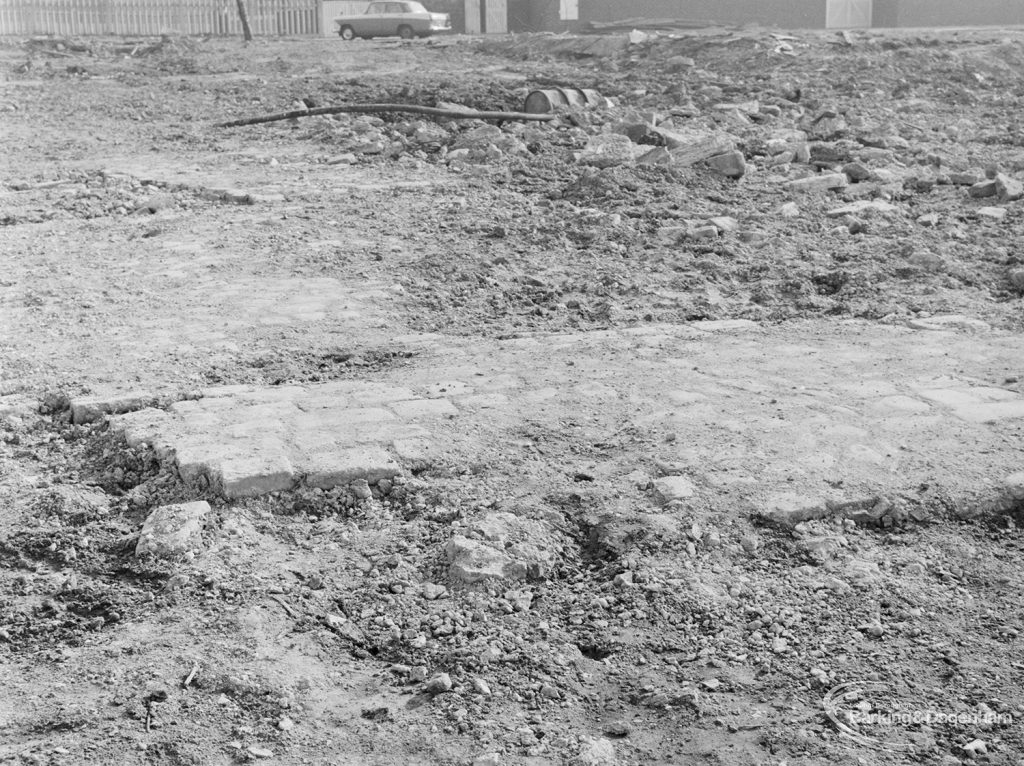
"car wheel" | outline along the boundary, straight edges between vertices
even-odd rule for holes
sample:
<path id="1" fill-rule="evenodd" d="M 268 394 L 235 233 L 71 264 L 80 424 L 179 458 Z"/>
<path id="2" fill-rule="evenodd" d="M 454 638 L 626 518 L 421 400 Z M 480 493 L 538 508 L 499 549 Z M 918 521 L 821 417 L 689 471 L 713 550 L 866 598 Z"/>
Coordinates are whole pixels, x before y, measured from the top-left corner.
<path id="1" fill-rule="evenodd" d="M 351 26 L 346 25 L 340 28 L 339 32 L 339 36 L 344 40 L 348 41 L 352 40 L 356 37 L 354 30 Z"/>
<path id="2" fill-rule="evenodd" d="M 409 25 L 403 25 L 398 28 L 398 35 L 404 40 L 409 40 L 413 39 L 415 35 L 413 30 Z"/>

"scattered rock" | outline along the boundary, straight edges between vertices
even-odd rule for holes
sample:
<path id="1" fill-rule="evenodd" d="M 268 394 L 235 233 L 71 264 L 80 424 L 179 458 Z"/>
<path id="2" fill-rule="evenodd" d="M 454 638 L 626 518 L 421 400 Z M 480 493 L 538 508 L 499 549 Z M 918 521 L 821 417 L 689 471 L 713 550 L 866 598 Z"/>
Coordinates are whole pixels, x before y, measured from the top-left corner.
<path id="1" fill-rule="evenodd" d="M 714 239 L 719 236 L 719 229 L 713 225 L 707 225 L 703 226 L 698 226 L 694 227 L 687 232 L 687 238 L 695 240 Z"/>
<path id="2" fill-rule="evenodd" d="M 683 500 L 693 497 L 696 491 L 695 485 L 685 477 L 676 475 L 664 477 L 654 480 L 652 484 L 656 499 L 663 505 L 678 500 Z"/>
<path id="3" fill-rule="evenodd" d="M 1005 478 L 1003 484 L 1005 493 L 1011 500 L 1024 501 L 1024 472 L 1017 472 Z"/>
<path id="4" fill-rule="evenodd" d="M 710 169 L 720 174 L 729 178 L 739 178 L 746 174 L 746 163 L 742 152 L 736 150 L 713 156 L 707 159 L 706 163 Z"/>
<path id="5" fill-rule="evenodd" d="M 620 719 L 605 724 L 603 732 L 606 736 L 620 738 L 628 736 L 632 730 L 632 725 L 627 721 Z"/>
<path id="6" fill-rule="evenodd" d="M 435 695 L 445 693 L 451 690 L 453 686 L 453 682 L 447 673 L 440 673 L 429 680 L 425 685 L 425 691 Z"/>
<path id="7" fill-rule="evenodd" d="M 801 522 L 823 518 L 830 514 L 824 498 L 802 496 L 792 493 L 778 493 L 770 497 L 765 501 L 762 515 L 773 522 L 785 526 L 792 527 Z"/>
<path id="8" fill-rule="evenodd" d="M 635 548 L 654 549 L 684 539 L 680 518 L 673 514 L 647 513 L 633 512 L 635 513 L 608 513 L 590 521 L 588 548 L 594 555 L 618 558 Z"/>
<path id="9" fill-rule="evenodd" d="M 740 223 L 734 218 L 727 216 L 720 216 L 709 219 L 709 223 L 716 227 L 719 231 L 724 233 L 738 231 Z"/>
<path id="10" fill-rule="evenodd" d="M 809 193 L 823 192 L 845 188 L 848 184 L 848 179 L 844 173 L 822 173 L 792 180 L 786 183 L 787 188 L 794 192 Z"/>
<path id="11" fill-rule="evenodd" d="M 846 164 L 842 168 L 842 172 L 849 178 L 851 182 L 860 182 L 868 180 L 872 177 L 872 173 L 870 169 L 861 162 L 851 162 Z"/>
<path id="12" fill-rule="evenodd" d="M 208 503 L 204 501 L 162 506 L 154 510 L 145 521 L 135 551 L 137 556 L 150 555 L 161 557 L 172 557 L 196 551 L 201 545 L 204 519 L 211 509 Z"/>
<path id="13" fill-rule="evenodd" d="M 135 208 L 133 214 L 140 214 L 145 213 L 150 214 L 154 214 L 162 210 L 175 207 L 176 203 L 174 196 L 171 193 L 157 193 L 151 196 Z"/>
<path id="14" fill-rule="evenodd" d="M 956 330 L 968 332 L 985 333 L 990 331 L 991 327 L 987 322 L 962 315 L 943 315 L 926 318 L 913 319 L 906 322 L 909 327 L 921 330 Z"/>
<path id="15" fill-rule="evenodd" d="M 1001 202 L 1015 201 L 1024 198 L 1024 183 L 1008 177 L 1000 173 L 994 179 L 996 195 Z"/>
<path id="16" fill-rule="evenodd" d="M 835 208 L 826 211 L 825 215 L 830 218 L 837 218 L 852 215 L 862 215 L 870 213 L 883 214 L 891 214 L 900 212 L 900 208 L 890 203 L 880 200 L 860 200 L 855 202 Z"/>
<path id="17" fill-rule="evenodd" d="M 638 155 L 637 146 L 626 136 L 614 133 L 607 133 L 591 137 L 583 150 L 577 154 L 577 162 L 583 165 L 588 165 L 600 168 L 608 168 L 626 164 L 632 164 Z"/>
<path id="18" fill-rule="evenodd" d="M 975 212 L 980 217 L 996 221 L 1001 221 L 1007 216 L 1007 209 L 1000 207 L 990 207 L 979 207 Z"/>
<path id="19" fill-rule="evenodd" d="M 664 142 L 671 156 L 672 164 L 681 167 L 686 167 L 711 158 L 729 153 L 735 150 L 735 140 L 730 134 L 711 132 L 712 133 L 689 130 L 679 130 L 675 131 L 659 130 L 658 134 Z"/>
<path id="20" fill-rule="evenodd" d="M 441 598 L 446 595 L 448 589 L 444 586 L 428 582 L 421 585 L 421 593 L 426 600 L 435 600 Z"/>
<path id="21" fill-rule="evenodd" d="M 94 422 L 101 419 L 104 415 L 125 413 L 153 406 L 156 402 L 156 397 L 149 392 L 133 392 L 109 396 L 86 397 L 73 399 L 70 404 L 73 423 L 78 424 Z"/>
<path id="22" fill-rule="evenodd" d="M 961 186 L 972 186 L 982 180 L 978 173 L 971 172 L 953 172 L 948 175 L 949 181 L 951 184 Z"/>
<path id="23" fill-rule="evenodd" d="M 978 756 L 987 754 L 987 743 L 979 739 L 975 739 L 962 746 L 963 750 L 969 757 L 974 758 Z"/>
<path id="24" fill-rule="evenodd" d="M 968 190 L 971 198 L 984 198 L 996 196 L 997 192 L 997 185 L 995 180 L 987 179 L 972 185 Z"/>
<path id="25" fill-rule="evenodd" d="M 778 212 L 779 216 L 783 218 L 795 218 L 800 216 L 800 208 L 795 202 L 787 202 L 779 207 Z"/>
<path id="26" fill-rule="evenodd" d="M 456 580 L 465 584 L 471 584 L 490 579 L 543 579 L 553 560 L 553 553 L 546 543 L 551 533 L 541 522 L 521 518 L 509 513 L 495 513 L 486 515 L 470 525 L 469 531 L 485 538 L 480 540 L 457 534 L 449 541 L 446 550 L 450 574 Z"/>
<path id="27" fill-rule="evenodd" d="M 615 766 L 616 760 L 615 748 L 612 742 L 605 738 L 596 738 L 583 735 L 580 739 L 580 750 L 573 762 L 574 766 Z"/>

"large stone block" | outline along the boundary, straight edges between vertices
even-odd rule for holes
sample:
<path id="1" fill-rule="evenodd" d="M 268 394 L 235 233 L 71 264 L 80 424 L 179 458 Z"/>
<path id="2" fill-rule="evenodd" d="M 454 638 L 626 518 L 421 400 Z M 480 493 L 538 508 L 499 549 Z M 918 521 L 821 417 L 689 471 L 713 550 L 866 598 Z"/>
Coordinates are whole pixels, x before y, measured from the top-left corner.
<path id="1" fill-rule="evenodd" d="M 435 465 L 440 460 L 440 452 L 435 443 L 428 438 L 401 438 L 393 440 L 392 447 L 395 453 L 402 463 L 413 470 L 425 470 Z"/>
<path id="2" fill-rule="evenodd" d="M 969 422 L 982 423 L 1024 418 L 1024 400 L 968 405 L 957 407 L 954 411 L 957 416 Z"/>
<path id="3" fill-rule="evenodd" d="M 273 492 L 291 489 L 295 481 L 295 473 L 290 461 L 282 452 L 275 450 L 257 450 L 251 454 L 226 458 L 221 461 L 219 468 L 219 485 L 224 498 L 231 499 L 253 497 Z"/>
<path id="4" fill-rule="evenodd" d="M 145 443 L 154 444 L 159 441 L 163 441 L 161 437 L 162 431 L 166 427 L 169 416 L 165 411 L 154 408 L 147 408 L 140 410 L 115 416 L 111 418 L 110 428 L 120 430 L 124 436 L 126 443 L 133 448 Z"/>
<path id="5" fill-rule="evenodd" d="M 122 394 L 76 398 L 71 401 L 72 423 L 79 424 L 94 422 L 109 414 L 120 414 L 151 407 L 156 403 L 157 399 L 154 395 L 148 392 L 131 392 Z"/>
<path id="6" fill-rule="evenodd" d="M 391 478 L 401 473 L 401 467 L 385 449 L 371 447 L 339 449 L 321 452 L 310 456 L 301 464 L 301 470 L 306 474 L 305 483 L 309 486 L 324 489 L 347 484 L 357 479 L 364 479 L 370 483 L 386 478 Z"/>
<path id="7" fill-rule="evenodd" d="M 415 395 L 411 389 L 403 387 L 386 387 L 378 387 L 353 394 L 353 398 L 361 404 L 370 405 L 379 405 L 397 401 L 414 399 Z"/>

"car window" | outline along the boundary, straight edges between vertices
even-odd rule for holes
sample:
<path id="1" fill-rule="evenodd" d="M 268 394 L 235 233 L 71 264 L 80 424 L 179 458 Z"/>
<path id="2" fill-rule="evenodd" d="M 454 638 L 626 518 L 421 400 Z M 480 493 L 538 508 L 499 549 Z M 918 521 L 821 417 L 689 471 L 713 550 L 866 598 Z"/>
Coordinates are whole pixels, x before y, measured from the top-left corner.
<path id="1" fill-rule="evenodd" d="M 368 14 L 378 14 L 386 12 L 385 7 L 388 4 L 384 3 L 371 3 L 368 8 L 366 12 Z"/>
<path id="2" fill-rule="evenodd" d="M 408 12 L 413 13 L 426 13 L 427 11 L 425 7 L 421 3 L 415 2 L 404 3 Z"/>
<path id="3" fill-rule="evenodd" d="M 400 14 L 405 13 L 405 9 L 402 3 L 393 3 L 387 3 L 387 13 L 394 14 Z"/>

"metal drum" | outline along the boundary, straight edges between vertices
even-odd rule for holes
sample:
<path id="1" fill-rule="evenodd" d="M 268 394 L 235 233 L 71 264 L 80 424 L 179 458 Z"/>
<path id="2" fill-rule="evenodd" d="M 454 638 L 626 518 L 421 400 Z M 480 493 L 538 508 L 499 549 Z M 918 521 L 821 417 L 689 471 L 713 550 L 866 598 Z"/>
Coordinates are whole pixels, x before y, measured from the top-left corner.
<path id="1" fill-rule="evenodd" d="M 538 114 L 547 114 L 561 107 L 588 108 L 608 105 L 608 102 L 598 91 L 591 89 L 561 88 L 535 90 L 529 93 L 524 103 L 524 112 Z"/>

